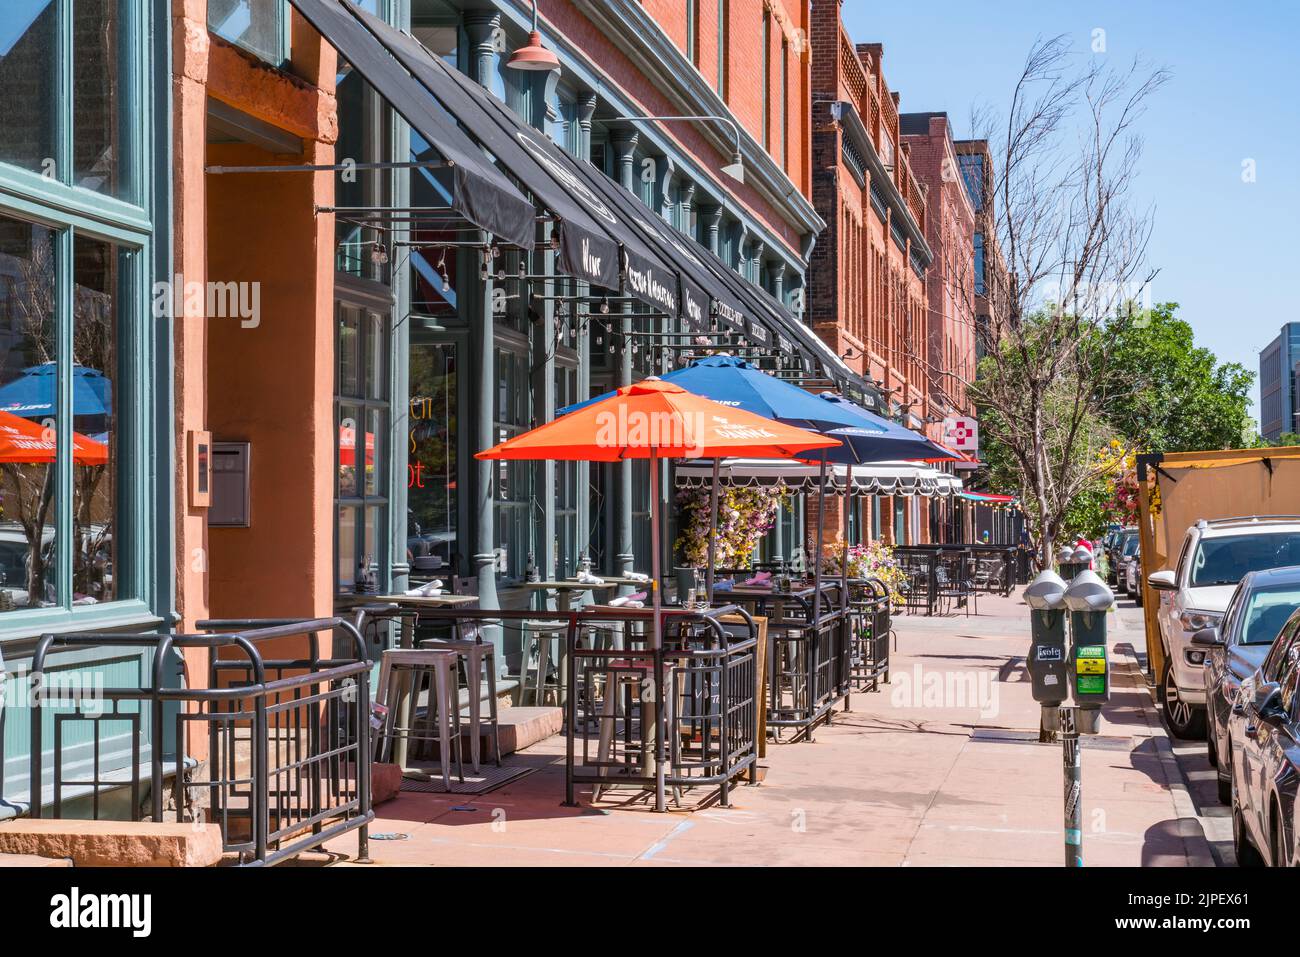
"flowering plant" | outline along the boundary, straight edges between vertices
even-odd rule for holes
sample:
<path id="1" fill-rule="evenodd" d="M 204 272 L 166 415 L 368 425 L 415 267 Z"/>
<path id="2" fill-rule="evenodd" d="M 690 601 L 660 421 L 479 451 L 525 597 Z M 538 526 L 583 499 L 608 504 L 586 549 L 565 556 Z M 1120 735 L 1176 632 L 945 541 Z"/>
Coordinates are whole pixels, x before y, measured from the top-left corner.
<path id="1" fill-rule="evenodd" d="M 899 604 L 903 599 L 903 590 L 907 577 L 898 560 L 892 547 L 878 540 L 866 544 L 849 546 L 847 552 L 849 578 L 876 578 L 884 584 L 894 602 Z M 823 574 L 838 576 L 842 574 L 841 556 L 845 553 L 844 543 L 840 541 L 833 544 L 823 555 Z"/>
<path id="2" fill-rule="evenodd" d="M 762 537 L 774 526 L 779 506 L 789 501 L 790 492 L 782 483 L 771 487 L 720 487 L 718 497 L 718 525 L 715 533 L 711 526 L 709 489 L 704 487 L 679 490 L 676 501 L 681 518 L 680 531 L 676 546 L 682 553 L 687 564 L 694 567 L 703 567 L 707 564 L 709 539 L 714 537 L 716 567 L 744 569 L 751 565 L 753 553 Z"/>

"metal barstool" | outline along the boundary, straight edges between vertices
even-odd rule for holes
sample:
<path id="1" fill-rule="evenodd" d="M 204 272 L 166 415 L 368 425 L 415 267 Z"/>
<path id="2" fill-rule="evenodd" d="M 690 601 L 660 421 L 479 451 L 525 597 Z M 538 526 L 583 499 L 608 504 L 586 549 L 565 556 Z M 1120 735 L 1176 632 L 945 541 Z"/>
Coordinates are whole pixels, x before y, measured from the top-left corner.
<path id="1" fill-rule="evenodd" d="M 563 705 L 565 700 L 564 685 L 566 677 L 561 671 L 553 684 L 547 681 L 551 658 L 551 641 L 557 637 L 564 640 L 568 625 L 562 621 L 528 620 L 521 623 L 521 653 L 519 677 L 520 685 L 520 706 L 525 705 L 531 692 L 533 705 L 544 706 L 547 690 L 554 690 L 557 704 Z M 533 642 L 535 637 L 537 644 L 537 653 L 534 679 L 530 687 L 529 674 L 533 669 Z"/>
<path id="2" fill-rule="evenodd" d="M 458 695 L 455 671 L 460 657 L 455 650 L 419 649 L 389 649 L 382 653 L 376 698 L 387 708 L 382 729 L 376 739 L 376 760 L 385 761 L 391 748 L 393 760 L 402 770 L 404 776 L 427 779 L 427 773 L 407 765 L 409 741 L 428 741 L 433 739 L 430 733 L 435 709 L 437 717 L 437 737 L 444 789 L 450 792 L 450 754 L 455 750 L 459 782 L 464 783 L 463 764 L 460 744 Z M 424 723 L 418 723 L 418 699 L 425 676 L 429 678 Z"/>
<path id="3" fill-rule="evenodd" d="M 449 639 L 436 638 L 420 641 L 420 648 L 452 651 L 458 656 L 459 670 L 464 677 L 468 701 L 471 764 L 473 772 L 477 775 L 480 767 L 481 737 L 481 712 L 484 670 L 486 665 L 487 687 L 489 698 L 489 721 L 492 738 L 493 756 L 496 766 L 501 767 L 501 752 L 499 731 L 495 648 L 492 643 L 483 641 L 480 627 L 476 624 L 458 624 L 458 637 Z"/>

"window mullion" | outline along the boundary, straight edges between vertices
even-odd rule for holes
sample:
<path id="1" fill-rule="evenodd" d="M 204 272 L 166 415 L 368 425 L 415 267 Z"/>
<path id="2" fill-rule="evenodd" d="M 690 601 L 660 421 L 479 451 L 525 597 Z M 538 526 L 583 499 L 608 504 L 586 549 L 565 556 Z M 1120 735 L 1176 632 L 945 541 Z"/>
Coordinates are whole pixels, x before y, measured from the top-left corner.
<path id="1" fill-rule="evenodd" d="M 55 568 L 57 605 L 70 609 L 72 600 L 73 544 L 72 539 L 73 489 L 72 453 L 73 449 L 72 380 L 70 369 L 73 354 L 74 266 L 74 229 L 68 228 L 59 232 L 56 241 L 56 306 L 54 327 L 56 370 L 55 426 L 56 430 L 55 480 Z"/>
<path id="2" fill-rule="evenodd" d="M 55 152 L 55 179 L 61 183 L 70 185 L 73 181 L 73 148 L 74 106 L 73 21 L 72 0 L 55 0 L 56 20 L 58 25 L 57 40 L 57 60 Z"/>

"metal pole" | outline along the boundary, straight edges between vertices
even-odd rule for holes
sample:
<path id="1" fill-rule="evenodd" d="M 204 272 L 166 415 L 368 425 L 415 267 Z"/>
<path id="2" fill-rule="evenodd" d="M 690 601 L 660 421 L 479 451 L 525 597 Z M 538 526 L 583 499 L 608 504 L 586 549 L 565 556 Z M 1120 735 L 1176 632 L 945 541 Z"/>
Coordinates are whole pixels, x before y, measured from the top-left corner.
<path id="1" fill-rule="evenodd" d="M 708 540 L 707 549 L 707 564 L 706 575 L 707 597 L 710 607 L 713 602 L 714 592 L 716 543 L 718 516 L 718 489 L 720 465 L 720 458 L 714 457 L 712 467 L 712 484 L 710 492 L 710 525 L 711 533 Z"/>
<path id="2" fill-rule="evenodd" d="M 1060 735 L 1062 743 L 1064 782 L 1064 833 L 1065 867 L 1082 867 L 1082 833 L 1081 768 L 1079 739 L 1076 720 L 1076 707 L 1060 707 Z"/>
<path id="3" fill-rule="evenodd" d="M 666 812 L 665 717 L 669 696 L 664 684 L 661 625 L 660 564 L 660 543 L 658 491 L 659 487 L 658 458 L 652 448 L 649 459 L 650 470 L 652 579 L 650 584 L 652 600 L 652 630 L 649 643 L 654 670 L 653 701 L 654 713 L 652 726 L 655 730 L 654 754 L 655 770 L 655 811 Z"/>
<path id="4" fill-rule="evenodd" d="M 818 523 L 815 554 L 814 585 L 814 624 L 819 623 L 821 618 L 822 557 L 824 534 L 824 512 L 826 473 L 827 462 L 825 449 L 822 449 L 819 473 L 818 498 Z"/>

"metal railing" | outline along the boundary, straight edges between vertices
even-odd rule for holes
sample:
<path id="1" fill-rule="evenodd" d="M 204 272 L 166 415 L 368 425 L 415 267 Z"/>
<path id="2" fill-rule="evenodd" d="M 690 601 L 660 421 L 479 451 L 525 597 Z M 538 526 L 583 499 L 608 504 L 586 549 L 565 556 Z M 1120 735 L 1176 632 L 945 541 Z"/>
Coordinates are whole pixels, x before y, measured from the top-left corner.
<path id="1" fill-rule="evenodd" d="M 845 626 L 848 630 L 850 651 L 850 668 L 847 685 L 851 691 L 875 691 L 889 680 L 889 661 L 892 626 L 892 604 L 887 587 L 879 579 L 869 578 L 850 583 L 850 604 Z"/>
<path id="2" fill-rule="evenodd" d="M 134 687 L 96 688 L 93 700 L 46 702 L 44 695 L 32 695 L 30 815 L 41 818 L 45 784 L 52 785 L 51 816 L 64 817 L 66 788 L 77 790 L 80 807 L 89 788 L 91 820 L 100 816 L 102 792 L 130 785 L 132 820 L 142 819 L 141 730 L 149 728 L 149 817 L 162 822 L 168 810 L 179 820 L 218 823 L 225 852 L 239 855 L 240 864 L 272 865 L 355 829 L 358 833 L 358 860 L 368 860 L 368 824 L 374 819 L 370 790 L 370 664 L 358 629 L 341 618 L 212 620 L 197 623 L 203 634 L 79 634 L 42 636 L 33 657 L 31 675 L 39 681 L 61 650 L 147 648 L 153 656 L 150 679 Z M 130 724 L 134 749 L 128 777 L 103 771 L 100 746 L 104 724 Z M 69 776 L 63 767 L 65 728 L 78 723 L 91 725 L 93 749 L 90 778 Z M 208 688 L 168 687 L 166 672 L 186 648 L 208 651 Z M 188 777 L 184 742 L 207 736 L 208 756 L 206 778 Z M 264 658 L 259 645 L 306 640 L 306 657 Z M 48 776 L 44 767 L 45 709 L 52 710 L 53 760 Z M 342 638 L 342 654 L 321 655 L 321 634 Z M 174 755 L 164 754 L 164 732 L 173 731 Z M 172 807 L 165 809 L 166 780 L 170 771 Z"/>

